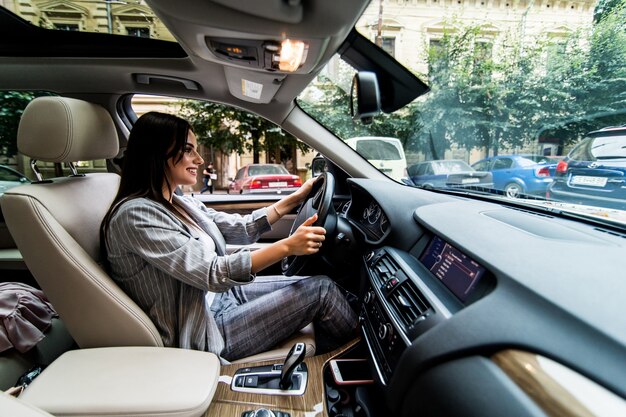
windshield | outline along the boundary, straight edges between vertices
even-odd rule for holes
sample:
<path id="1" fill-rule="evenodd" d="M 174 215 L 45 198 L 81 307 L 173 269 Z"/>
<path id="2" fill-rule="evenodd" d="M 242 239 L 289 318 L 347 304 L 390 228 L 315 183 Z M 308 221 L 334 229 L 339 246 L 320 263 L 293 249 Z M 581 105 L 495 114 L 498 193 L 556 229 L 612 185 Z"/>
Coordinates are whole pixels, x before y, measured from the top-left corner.
<path id="1" fill-rule="evenodd" d="M 583 173 L 570 159 L 592 162 L 603 157 L 623 157 L 626 147 L 615 143 L 615 131 L 612 138 L 584 139 L 589 133 L 626 125 L 626 30 L 626 0 L 574 3 L 519 2 L 497 3 L 438 2 L 427 4 L 388 0 L 371 3 L 355 28 L 428 85 L 430 91 L 394 113 L 377 115 L 371 124 L 353 121 L 349 113 L 350 84 L 356 70 L 336 55 L 298 98 L 299 105 L 389 177 L 408 186 L 436 189 L 445 192 L 484 193 L 487 189 L 496 198 L 514 199 L 521 204 L 537 204 L 626 222 L 626 167 L 614 163 L 611 169 L 589 168 Z M 382 141 L 354 142 L 354 137 L 394 137 L 401 149 L 402 172 L 380 165 L 379 159 L 392 158 L 393 145 Z M 471 178 L 436 181 L 427 180 L 426 176 L 441 173 L 471 171 L 474 164 L 477 170 Z M 427 161 L 438 161 L 428 167 L 419 164 Z"/>

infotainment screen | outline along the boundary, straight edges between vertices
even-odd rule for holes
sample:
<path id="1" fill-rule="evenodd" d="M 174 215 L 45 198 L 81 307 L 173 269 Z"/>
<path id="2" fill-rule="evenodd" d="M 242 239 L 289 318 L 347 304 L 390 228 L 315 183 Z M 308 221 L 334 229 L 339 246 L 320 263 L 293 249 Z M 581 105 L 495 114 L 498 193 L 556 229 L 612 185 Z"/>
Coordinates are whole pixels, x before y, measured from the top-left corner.
<path id="1" fill-rule="evenodd" d="M 420 261 L 452 292 L 464 303 L 468 298 L 485 272 L 485 268 L 480 265 L 475 261 L 439 237 L 434 236 L 420 257 Z"/>

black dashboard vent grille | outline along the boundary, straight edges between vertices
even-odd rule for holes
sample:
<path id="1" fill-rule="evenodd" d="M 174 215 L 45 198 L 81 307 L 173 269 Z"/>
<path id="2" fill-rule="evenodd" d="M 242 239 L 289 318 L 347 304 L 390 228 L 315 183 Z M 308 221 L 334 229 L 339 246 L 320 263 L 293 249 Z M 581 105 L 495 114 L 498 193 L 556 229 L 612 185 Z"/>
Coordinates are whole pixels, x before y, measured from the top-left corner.
<path id="1" fill-rule="evenodd" d="M 411 281 L 407 280 L 397 287 L 388 297 L 391 306 L 397 317 L 407 329 L 417 322 L 425 319 L 431 307 L 424 299 L 415 287 Z"/>
<path id="2" fill-rule="evenodd" d="M 381 287 L 389 279 L 396 274 L 399 268 L 396 262 L 390 257 L 386 254 L 383 255 L 374 260 L 371 270 L 374 277 L 374 281 L 377 287 Z"/>

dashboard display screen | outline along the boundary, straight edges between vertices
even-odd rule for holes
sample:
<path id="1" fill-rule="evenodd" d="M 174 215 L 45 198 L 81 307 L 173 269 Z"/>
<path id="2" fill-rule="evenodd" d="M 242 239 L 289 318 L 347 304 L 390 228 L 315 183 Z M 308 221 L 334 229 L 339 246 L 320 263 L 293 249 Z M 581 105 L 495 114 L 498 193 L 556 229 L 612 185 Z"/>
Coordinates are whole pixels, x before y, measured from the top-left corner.
<path id="1" fill-rule="evenodd" d="M 464 303 L 468 298 L 485 272 L 485 268 L 469 257 L 437 236 L 434 236 L 420 257 L 420 261 L 452 292 Z"/>

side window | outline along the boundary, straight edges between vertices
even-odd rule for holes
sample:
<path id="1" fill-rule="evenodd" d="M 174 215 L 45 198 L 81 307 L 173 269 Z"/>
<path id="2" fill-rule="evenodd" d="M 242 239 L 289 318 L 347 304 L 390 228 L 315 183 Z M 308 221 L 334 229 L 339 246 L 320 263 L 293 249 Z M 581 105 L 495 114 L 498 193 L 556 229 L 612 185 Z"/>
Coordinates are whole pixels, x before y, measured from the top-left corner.
<path id="1" fill-rule="evenodd" d="M 4 168 L 0 166 L 0 181 L 3 181 L 18 182 L 21 180 L 22 176 L 17 173 Z"/>
<path id="2" fill-rule="evenodd" d="M 493 166 L 493 170 L 506 169 L 511 167 L 512 165 L 512 160 L 509 158 L 500 158 L 495 161 Z"/>
<path id="3" fill-rule="evenodd" d="M 32 179 L 36 178 L 30 167 L 30 159 L 18 153 L 17 146 L 17 133 L 20 120 L 23 111 L 26 107 L 35 97 L 52 94 L 44 92 L 10 91 L 0 91 L 0 165 L 14 170 L 28 178 Z M 20 181 L 19 174 L 14 174 L 10 169 L 2 169 L 0 172 L 3 181 Z M 37 165 L 42 168 L 42 173 L 46 176 L 46 168 L 54 169 L 51 163 L 44 167 L 45 164 L 41 163 Z"/>
<path id="4" fill-rule="evenodd" d="M 214 171 L 211 183 L 213 195 L 224 195 L 218 198 L 229 198 L 236 199 L 238 194 L 263 193 L 284 195 L 297 189 L 311 174 L 310 169 L 311 163 L 317 152 L 272 122 L 245 111 L 220 104 L 197 100 L 182 99 L 160 96 L 134 95 L 131 101 L 132 108 L 138 117 L 150 111 L 156 111 L 173 114 L 189 121 L 198 141 L 198 150 L 205 163 L 199 167 L 196 185 L 183 187 L 183 193 L 198 195 L 204 188 L 205 177 L 202 173 L 210 162 Z M 265 174 L 252 184 L 243 180 L 254 172 Z M 209 192 L 202 194 L 209 198 Z M 231 179 L 237 180 L 236 185 Z"/>

